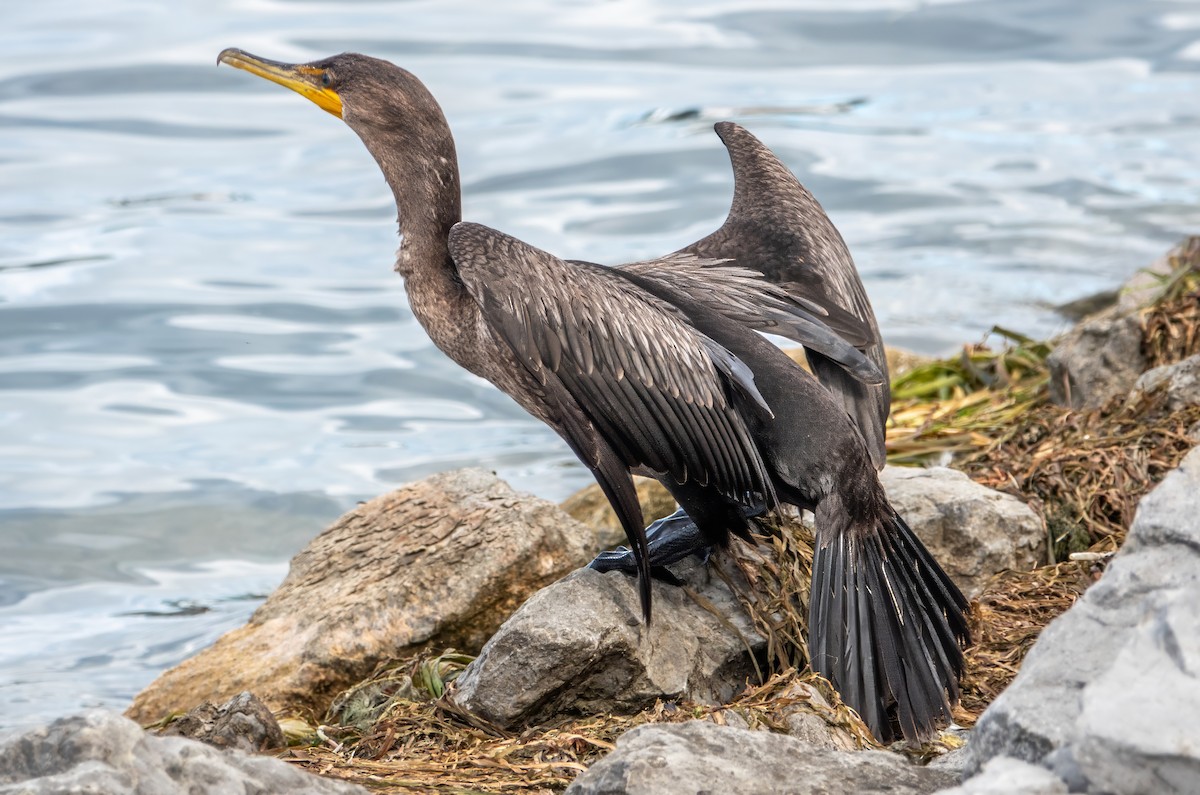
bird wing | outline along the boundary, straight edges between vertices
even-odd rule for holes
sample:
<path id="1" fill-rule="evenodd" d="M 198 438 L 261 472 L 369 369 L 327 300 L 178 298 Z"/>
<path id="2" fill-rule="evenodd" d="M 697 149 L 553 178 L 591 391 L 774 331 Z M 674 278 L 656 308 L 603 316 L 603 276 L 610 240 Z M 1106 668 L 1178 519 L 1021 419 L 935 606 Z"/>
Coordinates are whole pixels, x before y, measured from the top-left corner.
<path id="1" fill-rule="evenodd" d="M 459 223 L 450 231 L 449 249 L 463 284 L 481 307 L 485 319 L 542 387 L 564 418 L 557 428 L 609 494 L 636 554 L 645 545 L 640 511 L 611 498 L 623 495 L 628 468 L 642 466 L 682 484 L 694 480 L 740 502 L 749 491 L 775 502 L 769 474 L 738 407 L 750 404 L 769 414 L 748 367 L 725 348 L 695 329 L 678 310 L 603 266 L 567 262 L 479 224 Z M 608 450 L 627 467 L 623 476 L 603 469 Z"/>
<path id="2" fill-rule="evenodd" d="M 677 293 L 748 328 L 785 337 L 834 361 L 856 380 L 868 385 L 882 384 L 884 377 L 877 366 L 849 341 L 825 323 L 829 310 L 766 280 L 762 273 L 722 260 L 703 259 L 688 253 L 675 253 L 659 259 L 619 266 L 616 270 L 656 296 L 672 303 Z"/>
<path id="3" fill-rule="evenodd" d="M 758 271 L 793 295 L 824 310 L 823 323 L 866 355 L 885 377 L 876 385 L 863 383 L 834 358 L 806 345 L 814 375 L 837 397 L 858 424 L 877 467 L 881 468 L 885 462 L 884 428 L 891 405 L 886 356 L 872 307 L 845 243 L 819 203 L 782 162 L 752 134 L 733 122 L 720 122 L 714 127 L 729 151 L 734 174 L 734 197 L 729 215 L 719 230 L 681 250 L 705 258 L 729 259 L 746 268 Z"/>

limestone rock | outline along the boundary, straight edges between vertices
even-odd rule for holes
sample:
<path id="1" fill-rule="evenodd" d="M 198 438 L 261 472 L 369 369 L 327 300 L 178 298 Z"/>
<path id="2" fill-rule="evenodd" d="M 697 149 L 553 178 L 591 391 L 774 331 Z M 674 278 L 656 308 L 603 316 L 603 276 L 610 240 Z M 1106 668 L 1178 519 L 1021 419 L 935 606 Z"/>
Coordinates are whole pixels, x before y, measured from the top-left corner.
<path id="1" fill-rule="evenodd" d="M 186 714 L 174 720 L 158 733 L 164 736 L 178 736 L 198 740 L 220 748 L 235 748 L 250 753 L 285 747 L 284 735 L 277 720 L 263 702 L 249 692 L 243 692 L 219 707 L 207 702 L 194 708 Z"/>
<path id="2" fill-rule="evenodd" d="M 831 712 L 830 704 L 812 684 L 797 681 L 790 686 L 778 697 L 782 702 L 797 699 L 796 703 L 779 708 L 787 735 L 805 742 L 815 747 L 844 750 L 858 750 L 858 742 L 845 729 L 833 727 L 822 715 Z"/>
<path id="3" fill-rule="evenodd" d="M 970 752 L 968 744 L 958 748 L 951 750 L 929 761 L 928 766 L 951 774 L 955 780 L 961 780 L 970 764 Z"/>
<path id="4" fill-rule="evenodd" d="M 724 582 L 710 575 L 698 561 L 675 566 L 675 571 L 689 584 L 689 590 L 654 582 L 654 619 L 648 626 L 643 622 L 634 579 L 620 572 L 601 573 L 585 568 L 535 594 L 509 619 L 457 679 L 452 696 L 459 706 L 505 728 L 539 722 L 561 713 L 631 712 L 653 704 L 656 698 L 683 698 L 720 704 L 728 700 L 756 675 L 751 653 L 762 656 L 764 643 Z"/>
<path id="5" fill-rule="evenodd" d="M 1138 316 L 1131 314 L 1121 314 L 1116 307 L 1079 323 L 1061 339 L 1047 359 L 1051 399 L 1056 403 L 1077 408 L 1095 408 L 1114 397 L 1128 392 L 1149 364 L 1141 349 L 1142 331 Z"/>
<path id="6" fill-rule="evenodd" d="M 1133 274 L 1120 288 L 1117 306 L 1118 311 L 1123 314 L 1133 313 L 1155 302 L 1164 292 L 1166 278 L 1186 263 L 1200 261 L 1200 237 L 1194 236 L 1186 238 L 1164 255 Z"/>
<path id="7" fill-rule="evenodd" d="M 366 795 L 367 791 L 349 783 L 323 779 L 296 768 L 279 759 L 248 755 L 236 750 L 221 750 L 189 739 L 149 735 L 131 721 L 115 713 L 97 710 L 66 718 L 11 739 L 0 747 L 0 795 L 61 795 L 68 793 L 115 795 L 222 795 L 233 793 L 288 793 L 292 795 Z"/>
<path id="8" fill-rule="evenodd" d="M 1200 353 L 1181 361 L 1148 370 L 1136 381 L 1135 393 L 1152 393 L 1160 389 L 1165 389 L 1168 408 L 1172 411 L 1177 411 L 1200 403 Z"/>
<path id="9" fill-rule="evenodd" d="M 995 757 L 1010 756 L 1050 768 L 1075 791 L 1117 793 L 1182 793 L 1200 790 L 1200 725 L 1194 718 L 1200 711 L 1200 623 L 1194 612 L 1200 601 L 1200 454 L 1197 448 L 1141 502 L 1124 548 L 1111 561 L 1103 577 L 1066 613 L 1046 628 L 1026 659 L 1017 678 L 984 713 L 972 735 L 973 770 Z"/>
<path id="10" fill-rule="evenodd" d="M 370 674 L 380 661 L 431 645 L 475 651 L 530 593 L 591 559 L 594 535 L 551 503 L 516 492 L 489 472 L 473 469 L 439 474 L 361 505 L 330 526 L 293 559 L 288 577 L 243 627 L 231 631 L 201 653 L 163 674 L 137 697 L 126 714 L 143 723 L 206 701 L 219 703 L 246 689 L 254 692 L 273 709 L 308 709 L 321 714 L 334 694 Z"/>
<path id="11" fill-rule="evenodd" d="M 1065 795 L 1068 791 L 1066 784 L 1052 773 L 1044 768 L 1010 757 L 1001 756 L 990 760 L 979 775 L 969 779 L 959 786 L 940 791 L 936 795 L 1021 795 Z"/>
<path id="12" fill-rule="evenodd" d="M 731 795 L 857 793 L 864 795 L 922 795 L 954 783 L 953 773 L 911 765 L 900 755 L 879 751 L 850 752 L 816 748 L 790 736 L 719 726 L 702 720 L 685 723 L 642 725 L 620 737 L 615 750 L 578 777 L 567 790 L 568 795 L 699 795 L 704 792 Z"/>
<path id="13" fill-rule="evenodd" d="M 1030 570 L 1046 560 L 1046 535 L 1036 514 L 1017 498 L 979 485 L 959 471 L 943 467 L 926 468 L 886 467 L 881 474 L 881 480 L 893 505 L 968 598 L 976 596 L 990 577 L 1003 569 Z"/>
<path id="14" fill-rule="evenodd" d="M 1050 371 L 1050 392 L 1053 402 L 1077 408 L 1095 408 L 1114 397 L 1127 394 L 1149 364 L 1141 350 L 1142 332 L 1138 311 L 1160 298 L 1165 285 L 1164 277 L 1188 263 L 1200 261 L 1200 236 L 1185 240 L 1161 258 L 1134 274 L 1121 288 L 1116 304 L 1082 321 L 1060 339 L 1047 360 Z"/>

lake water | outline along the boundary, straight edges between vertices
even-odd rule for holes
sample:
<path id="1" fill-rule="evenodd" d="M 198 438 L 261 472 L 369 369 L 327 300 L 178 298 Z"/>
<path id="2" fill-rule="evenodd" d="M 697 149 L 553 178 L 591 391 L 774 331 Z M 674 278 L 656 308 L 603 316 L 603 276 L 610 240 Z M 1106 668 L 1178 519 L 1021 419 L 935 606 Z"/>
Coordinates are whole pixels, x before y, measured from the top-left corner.
<path id="1" fill-rule="evenodd" d="M 636 0 L 487 3 L 219 0 L 7 3 L 0 41 L 0 639 L 0 727 L 14 729 L 95 704 L 120 708 L 155 675 L 242 622 L 285 573 L 287 559 L 324 525 L 355 502 L 438 470 L 479 464 L 540 495 L 558 500 L 589 480 L 562 443 L 486 384 L 459 370 L 434 349 L 412 317 L 391 263 L 396 241 L 391 195 L 354 134 L 295 94 L 213 62 L 228 45 L 291 61 L 356 50 L 395 60 L 422 77 L 443 104 L 459 143 L 467 216 L 565 256 L 613 263 L 665 253 L 715 229 L 728 206 L 730 173 L 713 121 L 740 120 L 773 147 L 823 202 L 851 246 L 889 343 L 935 354 L 981 338 L 994 323 L 1042 336 L 1064 325 L 1049 306 L 1114 286 L 1200 224 L 1200 3 L 1159 0 L 990 0 L 951 2 L 868 0 Z"/>

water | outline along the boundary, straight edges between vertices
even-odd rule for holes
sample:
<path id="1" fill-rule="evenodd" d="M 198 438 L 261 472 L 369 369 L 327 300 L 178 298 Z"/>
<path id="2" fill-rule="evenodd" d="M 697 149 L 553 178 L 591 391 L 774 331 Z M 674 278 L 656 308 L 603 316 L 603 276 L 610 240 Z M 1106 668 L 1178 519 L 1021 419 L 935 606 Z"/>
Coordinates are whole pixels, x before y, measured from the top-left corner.
<path id="1" fill-rule="evenodd" d="M 1157 0 L 982 0 L 978 2 L 653 0 L 494 3 L 231 0 L 8 3 L 0 43 L 0 614 L 0 727 L 22 727 L 92 704 L 120 708 L 156 674 L 242 622 L 284 574 L 288 557 L 353 502 L 441 469 L 480 464 L 545 497 L 559 499 L 588 480 L 562 443 L 491 388 L 447 362 L 416 326 L 390 264 L 396 242 L 393 205 L 373 162 L 345 126 L 289 92 L 213 62 L 225 46 L 297 61 L 353 49 L 396 60 L 422 77 L 441 100 L 458 138 L 468 216 L 566 256 L 614 263 L 666 252 L 708 233 L 727 209 L 731 175 L 711 122 L 735 118 L 762 136 L 819 196 L 852 247 L 889 343 L 936 354 L 981 337 L 995 322 L 1039 336 L 1063 326 L 1049 306 L 1113 286 L 1200 224 L 1200 3 Z"/>

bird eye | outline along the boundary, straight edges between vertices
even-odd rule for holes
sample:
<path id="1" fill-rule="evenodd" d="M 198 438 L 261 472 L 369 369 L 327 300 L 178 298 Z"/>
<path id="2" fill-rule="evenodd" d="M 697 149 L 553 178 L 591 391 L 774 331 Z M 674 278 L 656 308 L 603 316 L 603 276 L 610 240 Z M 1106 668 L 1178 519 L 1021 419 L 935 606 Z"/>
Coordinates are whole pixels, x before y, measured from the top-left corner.
<path id="1" fill-rule="evenodd" d="M 322 86 L 328 88 L 333 84 L 333 77 L 331 73 L 327 70 L 322 73 L 321 82 Z"/>

